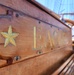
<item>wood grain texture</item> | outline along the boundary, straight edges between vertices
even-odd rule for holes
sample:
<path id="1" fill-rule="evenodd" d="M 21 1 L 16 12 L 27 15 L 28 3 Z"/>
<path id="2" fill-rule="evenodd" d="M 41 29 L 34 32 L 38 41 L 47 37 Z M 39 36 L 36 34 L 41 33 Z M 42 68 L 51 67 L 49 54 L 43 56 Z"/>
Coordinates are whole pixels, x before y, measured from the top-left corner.
<path id="1" fill-rule="evenodd" d="M 16 46 L 11 45 L 13 44 L 8 44 L 7 47 L 4 48 L 4 45 L 5 39 L 0 33 L 0 53 L 1 57 L 5 57 L 2 59 L 12 61 L 12 62 L 6 64 L 11 65 L 9 66 L 6 65 L 6 66 L 2 68 L 0 68 L 0 74 L 3 75 L 13 75 L 13 71 L 15 71 L 14 75 L 43 75 L 43 74 L 47 75 L 47 71 L 50 74 L 58 67 L 71 55 L 72 51 L 72 46 L 71 33 L 71 29 L 61 22 L 55 18 L 40 9 L 27 1 L 19 0 L 18 1 L 14 0 L 4 0 L 6 1 L 0 0 L 0 4 L 4 4 L 4 5 L 9 7 L 15 9 L 16 9 L 23 12 L 24 13 L 28 15 L 19 15 L 19 17 L 16 17 L 17 12 L 13 12 L 13 14 L 12 19 L 8 20 L 10 19 L 4 18 L 0 19 L 0 32 L 7 32 L 10 25 L 12 26 L 12 31 L 15 33 L 19 33 L 19 36 L 15 38 Z M 7 7 L 6 8 L 1 6 L 0 13 L 5 12 L 7 9 Z M 51 24 L 55 26 L 53 26 L 49 25 Z M 57 65 L 54 67 L 55 63 Z M 36 29 L 33 28 L 35 27 Z M 35 30 L 35 35 L 34 33 Z M 2 10 L 3 8 L 3 12 Z"/>
<path id="2" fill-rule="evenodd" d="M 51 74 L 55 69 L 56 71 L 56 67 L 57 69 L 59 65 L 60 66 L 65 60 L 66 58 L 67 60 L 67 57 L 70 53 L 70 51 L 62 50 L 57 50 L 59 51 L 54 51 L 50 53 L 36 57 L 35 57 L 31 59 L 25 60 L 23 61 L 9 66 L 1 68 L 0 70 L 0 74 L 3 75 L 13 75 L 14 72 L 14 75 L 25 75 L 23 74 L 28 75 L 51 75 Z M 54 57 L 53 55 L 54 53 Z"/>
<path id="3" fill-rule="evenodd" d="M 72 63 L 73 65 L 74 55 L 73 53 L 66 61 L 66 62 L 61 65 L 62 66 L 58 68 L 52 75 L 63 75 L 67 73 L 68 74 L 69 74 L 68 71 L 69 73 L 71 69 L 72 70 L 70 66 Z M 67 70 L 70 69 L 69 71 Z"/>

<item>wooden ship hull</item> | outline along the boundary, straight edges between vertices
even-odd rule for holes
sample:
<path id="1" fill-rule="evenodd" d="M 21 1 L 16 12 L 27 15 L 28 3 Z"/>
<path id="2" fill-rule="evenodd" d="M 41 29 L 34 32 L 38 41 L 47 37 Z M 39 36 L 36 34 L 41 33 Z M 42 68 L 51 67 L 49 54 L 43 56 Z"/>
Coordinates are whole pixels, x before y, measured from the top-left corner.
<path id="1" fill-rule="evenodd" d="M 27 0 L 4 0 L 0 0 L 0 59 L 0 75 L 50 75 L 66 61 L 72 54 L 72 41 L 71 28 L 66 25 L 56 17 L 55 13 L 50 11 L 46 9 L 35 1 Z"/>

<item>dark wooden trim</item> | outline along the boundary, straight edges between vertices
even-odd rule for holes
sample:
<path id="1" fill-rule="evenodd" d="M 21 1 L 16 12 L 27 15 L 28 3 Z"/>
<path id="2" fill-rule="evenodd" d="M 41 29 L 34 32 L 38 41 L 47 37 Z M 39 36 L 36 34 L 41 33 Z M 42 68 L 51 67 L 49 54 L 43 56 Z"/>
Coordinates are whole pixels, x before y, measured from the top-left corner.
<path id="1" fill-rule="evenodd" d="M 44 21 L 40 19 L 30 15 L 23 12 L 19 10 L 14 9 L 5 5 L 1 4 L 0 5 L 0 6 L 6 8 L 6 9 L 14 12 L 19 15 L 24 16 L 26 16 L 37 20 L 47 24 L 51 26 L 55 27 L 64 31 L 65 33 L 66 31 L 65 30 L 61 28 L 50 23 Z M 4 18 L 5 18 L 5 17 L 4 16 Z M 58 20 L 59 20 L 59 19 L 58 18 Z M 67 27 L 68 27 L 68 26 L 67 25 Z M 70 27 L 69 26 L 69 28 L 70 28 Z"/>

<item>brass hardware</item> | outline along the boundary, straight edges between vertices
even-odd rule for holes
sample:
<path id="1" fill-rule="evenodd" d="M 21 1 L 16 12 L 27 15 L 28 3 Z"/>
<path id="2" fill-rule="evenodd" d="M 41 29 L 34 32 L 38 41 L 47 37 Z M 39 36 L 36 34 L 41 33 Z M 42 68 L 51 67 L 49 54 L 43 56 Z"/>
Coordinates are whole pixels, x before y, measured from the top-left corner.
<path id="1" fill-rule="evenodd" d="M 34 49 L 36 49 L 36 27 L 34 27 Z"/>
<path id="2" fill-rule="evenodd" d="M 52 43 L 50 35 L 50 32 L 48 30 L 48 36 L 50 43 L 50 47 L 52 47 Z"/>
<path id="3" fill-rule="evenodd" d="M 34 25 L 34 45 L 33 50 L 41 50 L 42 49 L 42 45 L 40 48 L 37 48 L 37 40 L 36 35 L 37 31 L 36 33 L 36 27 Z M 39 37 L 40 41 L 42 37 L 41 38 L 41 34 Z"/>

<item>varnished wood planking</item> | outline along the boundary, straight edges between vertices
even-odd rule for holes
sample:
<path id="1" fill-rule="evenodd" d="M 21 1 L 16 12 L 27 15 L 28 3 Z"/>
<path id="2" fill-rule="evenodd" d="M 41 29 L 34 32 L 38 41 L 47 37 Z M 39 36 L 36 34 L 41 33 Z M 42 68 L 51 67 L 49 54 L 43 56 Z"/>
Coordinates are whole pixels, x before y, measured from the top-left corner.
<path id="1" fill-rule="evenodd" d="M 48 51 L 51 50 L 51 49 L 52 48 L 49 43 L 52 43 L 51 44 L 53 43 L 51 42 L 48 43 L 48 40 L 49 42 L 48 36 L 48 32 L 51 33 L 50 38 L 51 36 L 50 40 L 53 39 L 54 44 L 55 48 L 58 48 L 58 37 L 57 37 L 59 32 L 60 31 L 56 28 L 50 26 L 46 24 L 41 22 L 40 25 L 38 21 L 27 17 L 23 18 L 22 17 L 18 19 L 14 19 L 13 21 L 11 21 L 11 24 L 4 25 L 5 26 L 0 29 L 2 31 L 7 31 L 9 26 L 10 25 L 12 26 L 13 30 L 13 32 L 15 32 L 19 33 L 19 36 L 15 39 L 16 41 L 16 46 L 14 46 L 10 44 L 5 48 L 4 49 L 4 45 L 0 45 L 1 46 L 1 50 L 0 51 L 2 55 L 9 56 L 14 56 L 18 55 L 21 56 L 22 54 L 23 57 L 27 55 L 29 56 L 34 54 L 32 53 L 36 54 L 36 51 L 34 49 L 34 35 L 33 37 L 34 29 L 34 25 L 37 29 L 36 33 L 37 37 L 36 35 L 37 40 L 36 38 L 37 49 L 40 50 L 42 50 L 43 53 Z M 3 38 L 1 34 L 1 36 L 2 40 L 0 40 L 1 41 L 3 41 L 0 43 L 4 43 L 5 39 L 4 41 L 4 36 Z M 46 45 L 47 46 L 47 43 L 48 45 L 49 44 L 48 47 L 48 48 L 44 46 Z M 41 35 L 41 40 L 39 39 L 40 37 Z M 66 39 L 61 40 L 63 41 Z M 64 37 L 63 34 L 62 37 Z M 59 46 L 62 47 L 62 45 Z M 14 21 L 14 24 L 13 22 Z"/>
<path id="2" fill-rule="evenodd" d="M 64 50 L 63 52 L 62 48 L 59 52 L 59 50 L 54 51 L 50 53 L 45 54 L 41 56 L 36 57 L 28 60 L 25 60 L 23 61 L 9 66 L 1 68 L 0 70 L 0 74 L 3 75 L 13 75 L 13 71 L 14 73 L 14 75 L 25 75 L 23 74 L 28 75 L 48 75 L 49 73 L 49 75 L 59 66 L 65 61 L 64 58 L 68 57 L 66 56 L 70 54 L 70 51 L 68 51 Z M 54 53 L 54 58 L 53 56 Z"/>
<path id="3" fill-rule="evenodd" d="M 12 3 L 8 3 L 11 1 L 7 2 L 9 1 L 7 0 L 3 1 L 0 1 L 0 3 L 1 3 L 15 9 L 22 11 L 27 14 L 33 16 L 34 18 L 26 16 L 19 16 L 17 19 L 15 16 L 15 12 L 13 18 L 10 20 L 4 18 L 0 20 L 0 32 L 4 31 L 6 32 L 8 31 L 8 27 L 11 25 L 14 33 L 15 32 L 19 33 L 19 36 L 15 39 L 16 41 L 16 45 L 17 45 L 16 47 L 10 44 L 5 48 L 4 47 L 4 40 L 5 40 L 2 36 L 1 34 L 0 37 L 0 53 L 2 56 L 11 57 L 13 58 L 14 63 L 16 62 L 15 59 L 16 55 L 17 56 L 21 57 L 18 62 L 22 60 L 25 60 L 25 65 L 23 62 L 21 66 L 22 68 L 20 69 L 23 69 L 22 65 L 23 66 L 26 66 L 25 68 L 24 68 L 27 72 L 25 73 L 26 75 L 30 74 L 34 75 L 38 74 L 37 75 L 41 73 L 45 70 L 47 70 L 47 69 L 49 65 L 49 69 L 50 73 L 54 70 L 51 69 L 53 68 L 55 69 L 56 67 L 55 68 L 53 67 L 56 62 L 60 64 L 55 66 L 57 66 L 61 65 L 60 62 L 61 61 L 63 60 L 65 56 L 70 56 L 68 55 L 72 52 L 71 45 L 71 29 L 68 27 L 64 25 L 64 24 L 57 20 L 55 18 L 36 7 L 30 3 L 26 1 L 22 2 L 24 1 L 18 0 L 17 2 L 14 0 L 10 2 Z M 10 71 L 6 72 L 5 72 L 4 68 L 1 70 L 0 73 L 5 74 L 8 73 L 8 74 L 12 73 L 13 70 L 17 70 L 15 69 L 14 68 L 12 64 L 12 69 L 11 67 L 10 65 L 9 70 L 11 68 L 11 69 Z M 36 27 L 36 49 L 34 49 L 34 27 Z M 18 68 L 19 67 L 16 63 L 18 69 L 15 74 L 16 75 L 21 74 L 23 75 L 24 73 L 24 70 L 23 73 L 19 73 L 20 68 Z M 33 63 L 29 65 L 30 67 L 30 69 L 28 66 L 27 61 L 26 63 L 26 59 L 28 59 L 28 62 L 31 62 L 33 60 Z M 50 26 L 48 23 L 50 23 L 61 28 L 62 29 L 59 29 L 53 26 Z M 38 56 L 39 54 L 41 58 L 42 57 L 40 61 L 39 60 L 39 57 L 37 57 L 38 58 L 35 62 L 36 58 L 35 56 Z M 50 62 L 47 65 L 43 66 L 43 64 L 47 64 L 44 62 Z M 33 65 L 34 62 L 37 66 L 38 64 L 39 63 L 39 67 Z M 34 57 L 34 61 L 33 59 L 29 59 L 27 58 L 32 58 L 30 57 Z M 68 42 L 68 43 L 65 42 L 66 38 Z M 48 34 L 48 32 L 50 35 L 50 40 Z M 32 68 L 32 66 L 34 66 L 33 68 L 35 69 L 31 70 Z M 29 69 L 30 70 L 26 69 L 26 68 L 27 66 L 28 67 Z M 40 19 L 40 20 L 34 19 L 36 18 Z M 64 33 L 66 33 L 66 36 L 64 36 Z M 4 71 L 3 71 L 4 73 L 1 72 L 3 69 Z M 41 66 L 42 68 L 42 70 L 40 70 Z M 39 69 L 38 71 L 35 70 Z M 20 4 L 21 6 L 21 7 L 19 6 Z M 43 21 L 40 21 L 41 19 Z M 64 29 L 65 31 L 65 32 L 63 31 Z M 43 23 L 46 22 L 47 22 L 47 23 Z M 57 59 L 56 61 L 54 60 Z M 47 54 L 48 52 L 48 56 Z M 45 60 L 44 58 L 45 56 Z M 21 70 L 20 72 L 22 72 Z M 5 8 L 4 9 L 5 11 Z M 51 40 L 53 41 L 50 41 Z"/>
<path id="4" fill-rule="evenodd" d="M 8 3 L 8 0 L 7 0 L 3 2 L 2 0 L 0 3 L 15 9 L 19 10 L 29 15 L 30 15 L 37 18 L 47 22 L 49 23 L 53 22 L 54 23 L 53 21 L 54 21 L 54 19 L 57 21 L 55 22 L 56 26 L 58 25 L 59 26 L 61 27 L 59 24 L 56 24 L 56 22 L 58 22 L 56 19 L 49 15 L 49 14 L 46 13 L 27 1 L 23 1 L 23 0 L 22 1 L 21 0 L 19 0 L 17 2 L 15 0 L 12 0 L 10 4 Z M 63 24 L 62 27 L 66 27 Z M 58 23 L 62 24 L 61 22 Z M 19 5 L 21 5 L 21 7 Z M 34 13 L 33 11 L 35 11 Z M 49 18 L 48 16 L 50 16 Z M 15 4 L 15 3 L 17 3 Z M 30 5 L 28 6 L 28 5 Z M 31 11 L 29 12 L 29 11 Z M 35 13 L 35 12 L 37 12 Z M 17 6 L 16 6 L 17 5 Z"/>

